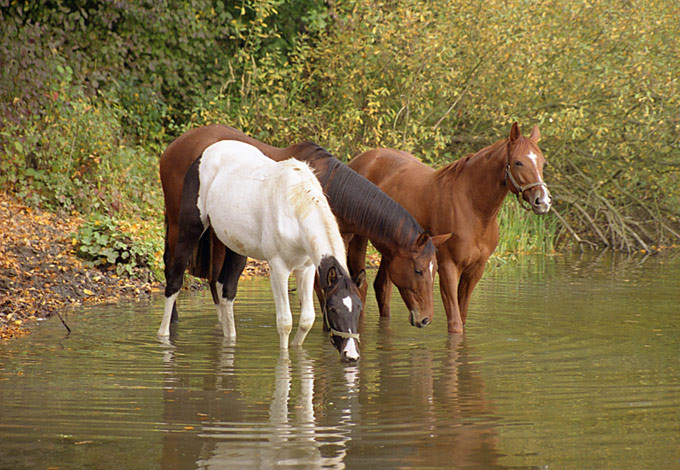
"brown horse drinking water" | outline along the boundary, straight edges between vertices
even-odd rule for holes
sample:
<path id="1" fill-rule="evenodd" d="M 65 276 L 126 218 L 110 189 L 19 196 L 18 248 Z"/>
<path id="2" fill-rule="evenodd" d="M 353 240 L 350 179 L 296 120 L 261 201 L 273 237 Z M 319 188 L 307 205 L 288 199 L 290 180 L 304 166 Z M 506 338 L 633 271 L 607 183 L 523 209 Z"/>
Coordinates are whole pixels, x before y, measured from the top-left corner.
<path id="1" fill-rule="evenodd" d="M 460 333 L 466 320 L 471 293 L 483 274 L 487 260 L 496 248 L 499 236 L 498 213 L 508 191 L 516 195 L 521 204 L 528 204 L 537 215 L 549 212 L 552 201 L 549 191 L 542 178 L 544 158 L 537 144 L 540 138 L 539 127 L 534 127 L 529 137 L 522 136 L 516 122 L 511 128 L 509 137 L 483 149 L 474 155 L 468 155 L 436 171 L 405 152 L 389 149 L 370 150 L 350 160 L 348 166 L 369 179 L 408 210 L 424 228 L 434 234 L 454 232 L 450 239 L 438 248 L 438 269 L 442 299 L 446 310 L 449 332 Z M 354 237 L 348 249 L 350 270 L 360 268 L 364 264 L 366 243 L 361 237 Z M 389 276 L 381 276 L 382 266 L 376 279 L 376 292 L 390 291 Z"/>
<path id="2" fill-rule="evenodd" d="M 281 161 L 294 157 L 309 164 L 316 173 L 338 222 L 341 233 L 349 238 L 354 234 L 370 239 L 383 256 L 384 270 L 398 289 L 408 308 L 410 324 L 421 328 L 431 323 L 433 315 L 433 271 L 436 267 L 436 246 L 449 238 L 450 233 L 432 238 L 408 212 L 369 181 L 355 172 L 316 144 L 305 142 L 285 148 L 278 148 L 260 142 L 233 128 L 222 125 L 209 125 L 187 131 L 168 146 L 161 157 L 160 172 L 166 207 L 166 245 L 164 258 L 166 269 L 173 263 L 178 236 L 181 197 L 185 175 L 192 163 L 209 146 L 221 140 L 236 140 L 250 144 L 275 161 Z M 220 277 L 224 265 L 235 264 L 241 268 L 245 260 L 235 258 L 209 230 L 202 236 L 196 258 L 190 267 L 192 275 L 209 279 L 214 302 L 218 303 L 217 281 L 225 290 L 226 283 Z M 349 273 L 360 286 L 361 300 L 365 305 L 366 291 L 363 268 Z M 237 293 L 225 291 L 220 295 L 231 302 Z M 381 312 L 389 316 L 389 304 L 381 303 Z M 177 318 L 176 308 L 173 308 L 173 320 Z"/>

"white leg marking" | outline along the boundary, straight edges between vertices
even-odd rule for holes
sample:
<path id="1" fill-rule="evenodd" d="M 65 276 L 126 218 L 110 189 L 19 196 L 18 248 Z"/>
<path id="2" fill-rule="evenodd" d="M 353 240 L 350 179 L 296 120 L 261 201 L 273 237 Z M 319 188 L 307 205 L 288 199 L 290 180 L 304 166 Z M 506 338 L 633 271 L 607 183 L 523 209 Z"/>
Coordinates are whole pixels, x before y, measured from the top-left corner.
<path id="1" fill-rule="evenodd" d="M 178 296 L 179 292 L 175 292 L 177 293 L 165 298 L 165 301 L 163 317 L 158 332 L 158 336 L 169 336 L 170 320 L 171 320 L 172 310 Z"/>
<path id="2" fill-rule="evenodd" d="M 220 304 L 222 323 L 223 334 L 225 338 L 234 339 L 236 338 L 236 332 L 234 320 L 234 300 L 221 300 Z"/>
<path id="3" fill-rule="evenodd" d="M 220 282 L 216 282 L 216 289 L 217 293 L 218 301 L 216 305 L 216 311 L 218 319 L 218 320 L 222 325 L 223 323 L 223 310 L 221 307 L 224 299 L 222 295 L 223 291 L 223 286 Z"/>
<path id="4" fill-rule="evenodd" d="M 290 273 L 282 265 L 281 261 L 270 260 L 270 280 L 276 306 L 276 317 L 277 329 L 280 339 L 280 349 L 288 349 L 288 340 L 292 327 L 292 313 L 290 309 L 288 290 L 288 278 Z"/>
<path id="5" fill-rule="evenodd" d="M 295 276 L 297 281 L 301 307 L 298 329 L 294 338 L 292 344 L 296 346 L 301 346 L 314 323 L 315 317 L 313 293 L 314 285 L 315 268 L 312 266 L 299 270 L 295 271 Z"/>

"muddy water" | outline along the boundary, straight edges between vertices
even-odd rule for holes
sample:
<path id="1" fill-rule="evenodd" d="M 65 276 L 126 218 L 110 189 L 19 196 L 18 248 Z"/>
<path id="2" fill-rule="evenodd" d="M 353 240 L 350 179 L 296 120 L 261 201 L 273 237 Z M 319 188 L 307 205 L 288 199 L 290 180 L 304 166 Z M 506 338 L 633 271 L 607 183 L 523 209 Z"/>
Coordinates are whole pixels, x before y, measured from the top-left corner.
<path id="1" fill-rule="evenodd" d="M 169 343 L 159 342 L 155 336 L 162 310 L 162 299 L 146 304 L 123 304 L 84 309 L 66 317 L 73 331 L 68 337 L 59 321 L 45 321 L 33 335 L 0 346 L 0 469 L 67 469 L 76 468 L 165 469 L 316 468 L 340 469 L 507 468 L 680 468 L 680 258 L 671 256 L 643 258 L 589 255 L 578 257 L 524 258 L 489 271 L 476 291 L 465 335 L 450 337 L 445 331 L 443 308 L 438 302 L 434 324 L 420 331 L 409 326 L 405 309 L 397 301 L 391 321 L 378 321 L 375 303 L 370 301 L 362 336 L 362 362 L 344 366 L 323 335 L 318 321 L 303 347 L 280 353 L 268 280 L 242 281 L 237 303 L 237 342 L 231 345 L 222 340 L 208 293 L 180 296 L 180 325 Z"/>

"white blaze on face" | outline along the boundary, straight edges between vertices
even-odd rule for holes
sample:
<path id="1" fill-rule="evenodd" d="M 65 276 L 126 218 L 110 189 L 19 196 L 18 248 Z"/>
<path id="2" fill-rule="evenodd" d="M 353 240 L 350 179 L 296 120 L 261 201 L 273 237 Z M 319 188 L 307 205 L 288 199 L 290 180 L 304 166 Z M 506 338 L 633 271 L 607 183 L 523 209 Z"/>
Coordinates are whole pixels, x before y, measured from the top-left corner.
<path id="1" fill-rule="evenodd" d="M 432 278 L 434 274 L 433 275 L 434 264 L 432 260 L 429 265 L 429 268 Z"/>
<path id="2" fill-rule="evenodd" d="M 343 298 L 342 303 L 347 307 L 350 312 L 352 311 L 352 304 L 353 306 L 352 300 L 350 296 L 346 296 L 348 297 Z"/>
<path id="3" fill-rule="evenodd" d="M 542 182 L 543 181 L 538 171 L 537 162 L 537 156 L 533 151 L 529 151 L 531 152 L 526 156 L 533 162 L 536 173 L 536 177 L 538 182 Z"/>
<path id="4" fill-rule="evenodd" d="M 550 195 L 549 191 L 546 186 L 542 185 L 538 188 L 540 190 L 540 194 L 538 198 L 539 202 L 543 205 L 548 207 L 548 211 L 551 204 Z M 537 182 L 543 182 L 538 170 L 537 164 L 537 160 L 538 156 L 531 150 L 527 156 L 531 161 L 534 165 L 535 172 L 536 174 Z"/>

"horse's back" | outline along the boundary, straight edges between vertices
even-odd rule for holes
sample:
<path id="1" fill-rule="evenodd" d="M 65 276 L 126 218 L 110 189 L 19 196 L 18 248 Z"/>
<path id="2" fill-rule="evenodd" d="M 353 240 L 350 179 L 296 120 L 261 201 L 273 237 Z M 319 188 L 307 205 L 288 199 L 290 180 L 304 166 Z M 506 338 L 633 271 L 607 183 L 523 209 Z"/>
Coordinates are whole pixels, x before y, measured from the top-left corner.
<path id="1" fill-rule="evenodd" d="M 170 143 L 161 156 L 160 165 L 161 180 L 164 188 L 177 187 L 181 188 L 181 180 L 193 161 L 199 156 L 210 146 L 218 142 L 227 140 L 244 142 L 256 148 L 274 160 L 282 159 L 279 155 L 283 149 L 270 146 L 259 141 L 234 128 L 219 124 L 213 124 L 192 129 L 186 132 Z"/>
<path id="2" fill-rule="evenodd" d="M 351 159 L 348 166 L 380 187 L 390 179 L 407 175 L 409 179 L 424 177 L 433 173 L 432 169 L 407 152 L 399 150 L 387 148 L 379 148 L 367 151 Z"/>
<path id="3" fill-rule="evenodd" d="M 267 157 L 257 148 L 247 143 L 237 140 L 221 140 L 211 145 L 204 150 L 202 166 L 207 170 L 213 171 L 216 173 L 224 171 L 228 172 L 246 170 L 273 169 L 277 163 Z"/>

